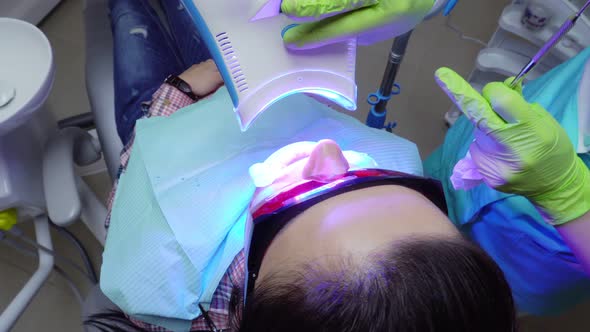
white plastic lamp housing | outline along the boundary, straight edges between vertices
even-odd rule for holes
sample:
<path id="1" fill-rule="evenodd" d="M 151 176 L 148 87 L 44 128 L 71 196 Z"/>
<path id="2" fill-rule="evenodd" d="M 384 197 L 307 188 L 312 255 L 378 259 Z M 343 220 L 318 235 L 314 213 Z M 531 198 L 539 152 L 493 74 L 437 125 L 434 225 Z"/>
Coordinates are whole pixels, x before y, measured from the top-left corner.
<path id="1" fill-rule="evenodd" d="M 323 95 L 348 110 L 356 110 L 357 88 L 355 81 L 356 43 L 355 39 L 310 50 L 300 51 L 289 50 L 284 46 L 281 33 L 285 27 L 295 22 L 283 15 L 279 15 L 254 21 L 250 20 L 269 2 L 262 0 L 245 1 L 225 0 L 183 0 L 212 55 L 223 77 L 230 94 L 241 128 L 245 131 L 255 119 L 271 105 L 289 95 L 303 92 Z"/>

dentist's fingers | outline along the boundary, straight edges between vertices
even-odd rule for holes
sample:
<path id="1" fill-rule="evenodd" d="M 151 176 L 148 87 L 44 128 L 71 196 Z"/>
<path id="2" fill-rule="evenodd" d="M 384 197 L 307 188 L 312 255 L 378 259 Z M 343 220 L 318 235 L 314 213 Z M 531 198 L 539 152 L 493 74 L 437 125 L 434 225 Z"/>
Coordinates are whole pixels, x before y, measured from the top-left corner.
<path id="1" fill-rule="evenodd" d="M 326 18 L 320 21 L 291 26 L 284 30 L 283 37 L 286 46 L 291 49 L 306 49 L 319 47 L 325 45 L 343 41 L 364 31 L 372 29 L 387 23 L 390 19 L 387 12 L 378 6 L 369 6 L 335 16 Z"/>
<path id="2" fill-rule="evenodd" d="M 315 20 L 310 23 L 289 26 L 283 30 L 283 37 L 286 47 L 293 50 L 310 49 L 345 40 L 352 37 L 358 37 L 361 44 L 370 44 L 388 38 L 392 38 L 409 30 L 422 21 L 434 5 L 434 0 L 282 0 L 282 11 L 292 17 Z"/>
<path id="3" fill-rule="evenodd" d="M 483 90 L 483 95 L 490 103 L 494 111 L 508 123 L 515 123 L 525 121 L 535 115 L 531 109 L 530 105 L 524 98 L 521 93 L 512 89 L 503 83 L 497 82 L 493 82 L 485 86 Z"/>
<path id="4" fill-rule="evenodd" d="M 523 92 L 523 87 L 522 82 L 520 82 L 512 89 L 520 94 L 524 93 Z M 514 76 L 505 80 L 504 83 L 507 87 L 510 87 L 515 78 Z"/>
<path id="5" fill-rule="evenodd" d="M 448 68 L 440 68 L 435 75 L 438 84 L 446 93 L 457 106 L 477 128 L 487 133 L 501 128 L 505 125 L 505 121 L 495 113 L 490 104 L 483 96 L 476 91 L 473 87 L 454 71 Z"/>
<path id="6" fill-rule="evenodd" d="M 281 3 L 281 12 L 292 18 L 297 19 L 317 20 L 342 13 L 354 10 L 359 8 L 376 4 L 379 0 L 330 0 L 326 1 L 310 0 L 283 0 Z"/>

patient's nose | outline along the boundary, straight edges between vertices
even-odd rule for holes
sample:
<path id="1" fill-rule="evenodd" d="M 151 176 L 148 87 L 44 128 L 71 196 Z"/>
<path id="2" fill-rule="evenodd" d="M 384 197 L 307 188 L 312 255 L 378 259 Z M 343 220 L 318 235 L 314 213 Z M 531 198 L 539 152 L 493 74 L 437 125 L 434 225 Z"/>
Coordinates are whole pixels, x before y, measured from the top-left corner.
<path id="1" fill-rule="evenodd" d="M 331 140 L 321 140 L 316 146 L 311 153 L 302 173 L 302 177 L 305 179 L 330 180 L 329 179 L 347 172 L 350 166 L 338 144 Z"/>

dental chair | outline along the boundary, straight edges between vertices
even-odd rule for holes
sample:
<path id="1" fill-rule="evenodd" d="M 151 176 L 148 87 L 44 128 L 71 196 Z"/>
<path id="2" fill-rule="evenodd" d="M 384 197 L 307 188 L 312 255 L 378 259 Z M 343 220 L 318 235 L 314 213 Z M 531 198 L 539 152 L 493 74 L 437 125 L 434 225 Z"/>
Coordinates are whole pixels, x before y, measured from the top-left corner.
<path id="1" fill-rule="evenodd" d="M 84 0 L 84 14 L 86 42 L 86 80 L 87 90 L 98 138 L 94 138 L 85 130 L 77 128 L 65 128 L 48 143 L 44 163 L 45 195 L 48 199 L 47 204 L 51 220 L 58 225 L 67 226 L 79 220 L 83 221 L 103 246 L 106 238 L 104 223 L 107 211 L 105 206 L 76 173 L 74 164 L 83 165 L 92 163 L 99 159 L 104 158 L 111 181 L 115 180 L 119 167 L 119 155 L 123 146 L 116 131 L 115 115 L 113 67 L 113 43 L 109 17 L 108 0 Z M 83 317 L 108 310 L 117 309 L 115 305 L 104 296 L 97 285 L 89 293 L 83 306 Z M 590 62 L 585 73 L 585 82 L 590 82 Z M 391 87 L 382 88 L 382 92 L 391 91 Z M 86 331 L 96 331 L 87 327 Z M 388 67 L 387 72 L 394 69 Z M 58 175 L 55 170 L 61 170 Z M 404 50 L 406 45 L 402 45 Z"/>
<path id="2" fill-rule="evenodd" d="M 86 81 L 87 91 L 102 152 L 111 181 L 115 180 L 120 162 L 118 157 L 123 146 L 116 129 L 115 114 L 113 64 L 113 43 L 109 17 L 108 0 L 84 0 L 84 16 L 86 41 Z M 97 284 L 89 293 L 82 307 L 83 319 L 93 314 L 107 310 L 117 310 L 116 306 L 103 293 Z M 91 221 L 95 227 L 99 227 L 104 230 L 104 219 Z M 98 331 L 94 328 L 85 327 L 85 332 Z"/>
<path id="3" fill-rule="evenodd" d="M 119 155 L 123 146 L 119 138 L 116 128 L 114 109 L 113 49 L 112 36 L 109 17 L 108 0 L 84 0 L 84 14 L 86 42 L 86 83 L 88 95 L 102 151 L 111 180 L 115 179 L 119 165 Z"/>
<path id="4" fill-rule="evenodd" d="M 75 127 L 65 128 L 48 142 L 44 160 L 44 184 L 49 216 L 53 222 L 59 226 L 67 226 L 81 219 L 103 246 L 106 239 L 104 224 L 107 212 L 104 202 L 100 201 L 76 172 L 76 165 L 82 166 L 91 164 L 103 157 L 111 181 L 115 180 L 118 172 L 120 152 L 123 146 L 116 129 L 115 114 L 113 64 L 113 43 L 109 15 L 108 0 L 84 0 L 83 14 L 85 23 L 86 49 L 86 83 L 89 100 L 98 138 L 93 137 L 86 130 Z M 83 320 L 90 315 L 118 308 L 100 292 L 100 286 L 96 285 L 87 296 L 83 306 Z M 441 12 L 443 6 L 439 5 L 435 13 Z M 99 331 L 87 327 L 85 331 Z"/>
<path id="5" fill-rule="evenodd" d="M 50 220 L 59 226 L 67 226 L 79 220 L 83 221 L 103 247 L 107 236 L 104 224 L 107 213 L 106 205 L 97 197 L 76 172 L 75 164 L 82 166 L 94 163 L 102 157 L 106 164 L 110 180 L 114 182 L 119 166 L 119 156 L 122 146 L 116 128 L 114 108 L 113 47 L 109 15 L 108 0 L 84 0 L 83 14 L 85 23 L 86 47 L 86 81 L 87 91 L 97 133 L 99 138 L 97 139 L 81 128 L 71 127 L 63 129 L 47 143 L 44 159 L 44 186 Z M 97 284 L 87 296 L 82 308 L 83 320 L 90 315 L 118 308 L 102 294 Z M 99 331 L 92 328 L 86 328 L 86 331 Z"/>
<path id="6" fill-rule="evenodd" d="M 115 178 L 119 164 L 119 153 L 123 147 L 116 130 L 114 111 L 114 93 L 112 40 L 108 8 L 108 0 L 84 0 L 84 12 L 86 41 L 86 78 L 87 90 L 98 138 L 94 138 L 85 130 L 74 127 L 65 128 L 48 143 L 44 161 L 45 192 L 48 202 L 49 216 L 54 223 L 60 226 L 67 226 L 81 219 L 87 226 L 100 243 L 104 245 L 106 234 L 104 223 L 107 211 L 105 206 L 76 173 L 75 165 L 84 166 L 95 162 L 101 158 L 104 158 L 111 181 Z"/>

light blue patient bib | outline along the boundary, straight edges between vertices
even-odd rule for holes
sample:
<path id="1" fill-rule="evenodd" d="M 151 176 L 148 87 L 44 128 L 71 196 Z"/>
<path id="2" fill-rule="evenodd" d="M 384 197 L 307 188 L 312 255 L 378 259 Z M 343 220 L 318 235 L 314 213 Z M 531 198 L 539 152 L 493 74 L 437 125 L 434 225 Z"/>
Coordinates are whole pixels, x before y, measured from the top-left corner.
<path id="1" fill-rule="evenodd" d="M 248 206 L 255 189 L 247 170 L 252 164 L 263 161 L 279 148 L 294 142 L 333 139 L 345 150 L 353 150 L 368 154 L 383 168 L 422 176 L 422 167 L 417 148 L 413 143 L 389 133 L 369 128 L 348 115 L 339 113 L 304 95 L 294 95 L 268 109 L 246 133 L 241 132 L 232 109 L 229 94 L 225 88 L 221 88 L 211 97 L 179 111 L 167 118 L 160 117 L 140 120 L 136 125 L 136 135 L 128 166 L 120 178 L 111 215 L 111 223 L 105 247 L 101 277 L 101 288 L 105 295 L 128 314 L 143 321 L 177 331 L 188 331 L 191 320 L 200 315 L 199 303 L 208 308 L 214 292 L 234 257 L 243 248 L 245 222 L 248 215 Z"/>
<path id="2" fill-rule="evenodd" d="M 553 115 L 565 129 L 578 153 L 588 153 L 590 149 L 590 63 L 590 47 L 575 57 L 526 85 L 523 94 L 528 101 L 539 103 Z"/>

